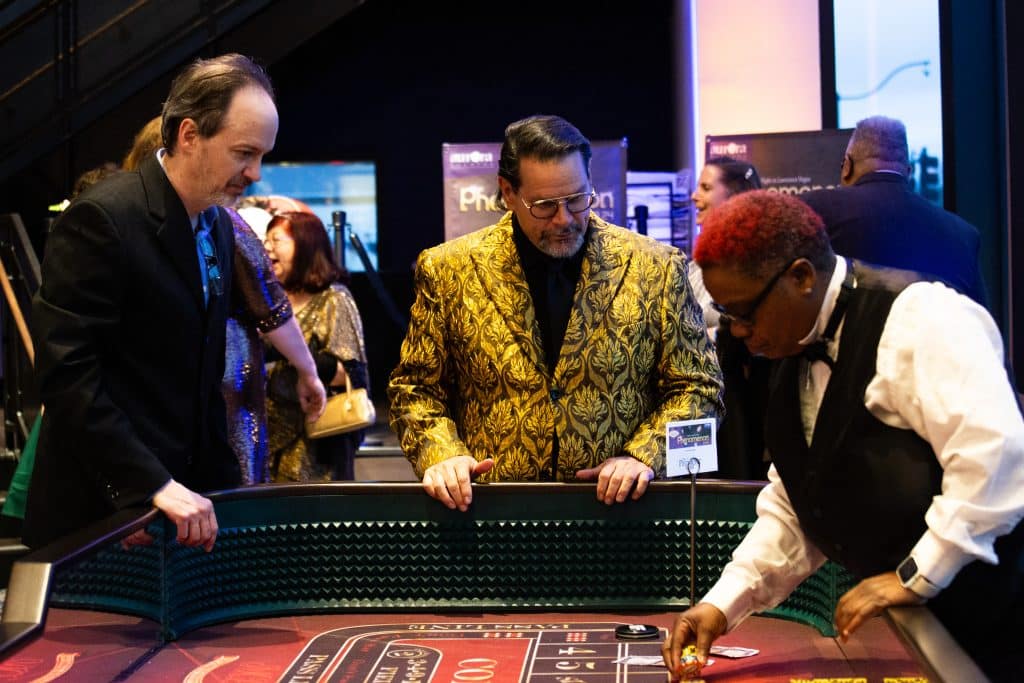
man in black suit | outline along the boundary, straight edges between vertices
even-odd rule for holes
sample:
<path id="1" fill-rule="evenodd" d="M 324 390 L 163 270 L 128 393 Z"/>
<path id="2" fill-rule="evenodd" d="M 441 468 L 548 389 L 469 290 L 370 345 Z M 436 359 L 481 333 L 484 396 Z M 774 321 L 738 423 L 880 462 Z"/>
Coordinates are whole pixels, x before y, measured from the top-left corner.
<path id="1" fill-rule="evenodd" d="M 275 142 L 279 120 L 269 79 L 261 68 L 239 54 L 196 61 L 173 81 L 162 115 L 163 149 L 134 172 L 119 174 L 91 188 L 73 203 L 56 222 L 46 243 L 42 282 L 33 304 L 33 337 L 37 355 L 37 374 L 45 411 L 22 535 L 27 546 L 39 546 L 126 506 L 150 502 L 177 524 L 179 542 L 211 550 L 219 528 L 211 502 L 196 492 L 233 487 L 241 482 L 239 465 L 227 441 L 225 408 L 219 388 L 224 369 L 226 320 L 231 292 L 234 245 L 231 219 L 219 205 L 233 202 L 260 174 L 261 160 Z M 307 402 L 323 396 L 314 378 L 299 392 Z"/>
<path id="2" fill-rule="evenodd" d="M 910 189 L 909 179 L 911 172 L 905 126 L 901 121 L 881 116 L 875 116 L 859 121 L 850 139 L 842 164 L 840 188 L 819 190 L 800 195 L 801 199 L 823 218 L 835 252 L 876 264 L 929 273 L 936 276 L 982 305 L 986 305 L 985 287 L 979 268 L 980 235 L 976 228 L 956 215 L 932 204 Z"/>

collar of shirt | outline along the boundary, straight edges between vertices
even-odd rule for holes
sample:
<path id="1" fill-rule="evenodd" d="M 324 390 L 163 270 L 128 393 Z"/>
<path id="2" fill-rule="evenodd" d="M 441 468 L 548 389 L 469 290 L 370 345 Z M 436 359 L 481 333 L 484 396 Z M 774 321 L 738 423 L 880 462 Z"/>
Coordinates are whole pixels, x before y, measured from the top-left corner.
<path id="1" fill-rule="evenodd" d="M 536 247 L 526 235 L 519 224 L 514 213 L 512 219 L 513 238 L 524 271 L 529 275 L 537 273 L 543 273 L 553 267 L 572 268 L 568 272 L 578 276 L 590 238 L 591 230 L 589 226 L 584 235 L 584 241 L 578 252 L 572 257 L 564 259 L 557 259 L 549 256 Z"/>
<path id="2" fill-rule="evenodd" d="M 812 442 L 814 428 L 826 388 L 833 370 L 825 362 L 809 363 L 805 359 L 803 363 L 805 378 L 799 387 L 800 408 L 806 442 L 809 446 Z M 818 340 L 826 328 L 836 304 L 847 269 L 847 259 L 837 255 L 836 264 L 815 324 L 810 332 L 800 343 L 805 346 Z M 827 344 L 826 351 L 832 359 L 836 359 L 839 340 L 845 321 L 841 321 L 832 339 Z"/>
<path id="3" fill-rule="evenodd" d="M 822 305 L 815 322 L 808 334 L 798 342 L 801 346 L 805 346 L 819 339 L 826 328 L 846 275 L 847 267 L 847 260 L 837 254 L 834 269 L 825 294 Z M 834 336 L 833 344 L 837 342 L 842 328 L 842 323 Z"/>
<path id="4" fill-rule="evenodd" d="M 162 170 L 166 173 L 165 158 L 167 154 L 167 148 L 161 147 L 155 153 Z M 197 231 L 198 227 L 199 216 L 198 214 L 194 216 L 189 216 L 191 227 L 194 234 Z"/>
<path id="5" fill-rule="evenodd" d="M 909 188 L 908 179 L 906 175 L 898 171 L 887 169 L 879 169 L 864 174 L 852 185 L 855 187 L 873 183 L 881 183 L 899 185 Z"/>

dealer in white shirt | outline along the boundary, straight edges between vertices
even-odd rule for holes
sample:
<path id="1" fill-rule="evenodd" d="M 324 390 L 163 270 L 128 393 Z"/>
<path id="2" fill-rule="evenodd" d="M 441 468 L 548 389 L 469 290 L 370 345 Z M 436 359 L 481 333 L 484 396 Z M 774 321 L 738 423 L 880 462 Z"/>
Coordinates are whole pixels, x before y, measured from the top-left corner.
<path id="1" fill-rule="evenodd" d="M 662 651 L 670 672 L 677 668 L 682 647 L 695 642 L 702 664 L 714 639 L 739 625 L 748 615 L 774 607 L 829 558 L 845 566 L 860 582 L 838 601 L 834 621 L 842 639 L 888 606 L 925 603 L 993 681 L 1024 680 L 1024 660 L 1018 653 L 1024 621 L 1024 420 L 1004 364 L 1001 334 L 985 308 L 923 274 L 885 269 L 834 255 L 820 218 L 798 199 L 759 190 L 734 197 L 707 218 L 693 254 L 722 319 L 753 353 L 776 359 L 764 432 L 773 463 L 756 506 L 757 520 L 716 583 L 697 605 L 679 615 Z"/>

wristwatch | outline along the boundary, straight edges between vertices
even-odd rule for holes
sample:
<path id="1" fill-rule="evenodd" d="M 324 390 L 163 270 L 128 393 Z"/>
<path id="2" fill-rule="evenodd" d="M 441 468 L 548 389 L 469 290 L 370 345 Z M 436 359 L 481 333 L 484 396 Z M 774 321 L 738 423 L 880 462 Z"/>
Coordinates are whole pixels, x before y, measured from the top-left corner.
<path id="1" fill-rule="evenodd" d="M 921 597 L 927 599 L 935 597 L 941 590 L 920 573 L 915 560 L 912 556 L 908 556 L 905 560 L 900 563 L 896 571 L 901 584 L 906 588 Z"/>

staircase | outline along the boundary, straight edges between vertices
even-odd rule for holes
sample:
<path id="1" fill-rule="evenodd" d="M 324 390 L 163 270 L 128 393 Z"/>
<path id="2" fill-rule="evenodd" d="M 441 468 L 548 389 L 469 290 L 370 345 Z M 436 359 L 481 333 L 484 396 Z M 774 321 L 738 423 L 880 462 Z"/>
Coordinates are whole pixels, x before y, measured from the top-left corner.
<path id="1" fill-rule="evenodd" d="M 362 0 L 109 0 L 0 0 L 0 183 L 70 138 L 76 133 L 155 80 L 175 71 L 194 57 L 241 51 L 268 66 L 361 4 Z"/>

